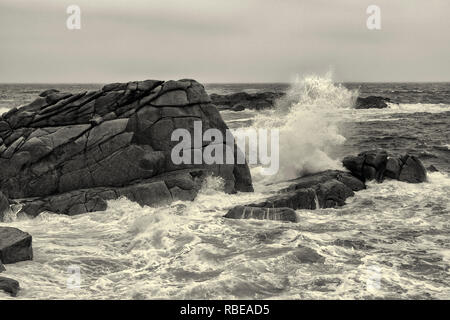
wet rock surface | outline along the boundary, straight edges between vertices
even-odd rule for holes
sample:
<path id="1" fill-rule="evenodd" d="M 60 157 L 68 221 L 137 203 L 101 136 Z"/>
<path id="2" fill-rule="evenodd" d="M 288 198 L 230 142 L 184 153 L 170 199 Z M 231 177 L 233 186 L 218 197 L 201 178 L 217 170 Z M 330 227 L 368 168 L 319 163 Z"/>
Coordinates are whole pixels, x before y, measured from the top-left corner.
<path id="1" fill-rule="evenodd" d="M 354 191 L 358 191 L 365 188 L 365 184 L 347 172 L 336 170 L 330 170 L 305 176 L 289 181 L 290 186 L 281 190 L 278 194 L 269 197 L 264 201 L 249 206 L 269 208 L 286 207 L 294 209 L 306 209 L 329 208 L 341 206 L 345 203 L 345 199 L 354 195 Z"/>
<path id="2" fill-rule="evenodd" d="M 265 208 L 246 206 L 237 206 L 228 211 L 228 212 L 225 216 L 226 218 L 237 219 L 248 219 L 269 220 L 284 221 L 297 222 L 296 214 L 294 210 L 290 208 Z"/>

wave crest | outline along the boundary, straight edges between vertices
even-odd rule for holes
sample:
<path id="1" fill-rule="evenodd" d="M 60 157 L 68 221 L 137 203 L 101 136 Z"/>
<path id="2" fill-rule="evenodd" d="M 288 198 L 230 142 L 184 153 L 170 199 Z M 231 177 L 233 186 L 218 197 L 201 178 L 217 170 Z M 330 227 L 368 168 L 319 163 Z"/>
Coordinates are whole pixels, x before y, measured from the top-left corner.
<path id="1" fill-rule="evenodd" d="M 280 133 L 280 168 L 276 177 L 269 177 L 270 180 L 281 180 L 293 178 L 309 173 L 313 173 L 328 169 L 343 169 L 339 160 L 333 159 L 330 155 L 333 149 L 345 143 L 345 137 L 339 133 L 338 125 L 342 118 L 340 114 L 343 109 L 350 109 L 353 105 L 359 92 L 350 90 L 333 82 L 331 73 L 327 73 L 324 77 L 314 75 L 296 79 L 283 98 L 276 102 L 276 108 L 268 114 L 261 114 L 256 117 L 254 124 L 257 128 L 278 128 Z"/>

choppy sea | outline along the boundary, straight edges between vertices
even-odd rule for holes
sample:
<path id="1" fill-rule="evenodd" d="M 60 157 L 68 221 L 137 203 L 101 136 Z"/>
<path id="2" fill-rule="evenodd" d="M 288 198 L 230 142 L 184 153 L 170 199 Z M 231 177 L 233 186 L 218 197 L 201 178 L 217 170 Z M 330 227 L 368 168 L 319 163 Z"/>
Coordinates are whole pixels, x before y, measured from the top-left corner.
<path id="1" fill-rule="evenodd" d="M 450 299 L 450 83 L 334 83 L 330 77 L 311 76 L 299 79 L 291 84 L 206 84 L 207 93 L 280 91 L 287 92 L 286 98 L 280 99 L 273 110 L 258 111 L 246 110 L 239 112 L 223 111 L 222 115 L 230 128 L 278 128 L 280 133 L 280 168 L 277 177 L 262 176 L 258 165 L 251 168 L 255 189 L 254 193 L 224 194 L 220 180 L 210 178 L 194 202 L 177 202 L 162 208 L 142 207 L 126 199 L 110 200 L 107 210 L 70 217 L 46 212 L 33 219 L 17 219 L 0 225 L 20 228 L 33 236 L 34 260 L 8 265 L 2 275 L 18 280 L 22 288 L 17 299 Z M 421 184 L 410 184 L 396 181 L 370 182 L 367 189 L 356 193 L 343 207 L 335 209 L 297 210 L 299 223 L 251 220 L 229 220 L 222 217 L 230 206 L 260 200 L 274 189 L 273 183 L 305 173 L 341 167 L 340 160 L 345 156 L 374 148 L 382 148 L 396 154 L 410 153 L 418 156 L 426 167 L 433 164 L 440 172 L 428 173 L 428 181 Z M 41 91 L 52 88 L 71 92 L 101 88 L 100 84 L 55 85 L 48 84 L 0 84 L 0 113 L 32 101 Z M 356 96 L 378 95 L 391 98 L 388 109 L 353 110 L 352 103 Z M 325 258 L 315 263 L 308 263 L 302 255 L 306 246 Z M 74 285 L 72 270 L 79 270 L 80 286 Z M 11 299 L 8 295 L 0 292 L 0 299 Z"/>

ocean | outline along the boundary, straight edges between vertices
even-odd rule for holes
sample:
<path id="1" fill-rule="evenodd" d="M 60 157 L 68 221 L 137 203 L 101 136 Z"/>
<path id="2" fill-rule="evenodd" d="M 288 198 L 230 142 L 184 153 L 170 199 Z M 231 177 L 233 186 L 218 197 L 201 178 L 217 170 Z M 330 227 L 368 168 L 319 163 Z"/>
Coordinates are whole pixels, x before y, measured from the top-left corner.
<path id="1" fill-rule="evenodd" d="M 208 93 L 226 94 L 243 91 L 251 93 L 268 91 L 288 93 L 270 110 L 221 111 L 222 116 L 231 129 L 261 128 L 276 128 L 280 130 L 280 169 L 278 175 L 269 177 L 260 174 L 260 165 L 251 166 L 255 193 L 224 194 L 220 179 L 209 178 L 194 202 L 176 202 L 161 208 L 142 207 L 126 199 L 110 200 L 107 210 L 69 217 L 46 212 L 33 219 L 23 218 L 0 224 L 19 228 L 33 235 L 34 260 L 8 265 L 4 275 L 18 280 L 22 288 L 17 299 L 450 299 L 450 83 L 334 83 L 330 77 L 311 76 L 297 79 L 294 83 L 240 84 L 205 84 Z M 434 165 L 439 171 L 428 173 L 428 181 L 421 184 L 410 184 L 398 181 L 370 182 L 367 189 L 356 193 L 345 206 L 335 209 L 297 210 L 298 223 L 252 220 L 229 220 L 222 217 L 230 207 L 263 199 L 286 180 L 302 174 L 333 168 L 342 169 L 340 162 L 344 156 L 380 147 L 394 154 L 409 153 L 418 156 L 425 166 Z M 32 101 L 42 90 L 53 88 L 71 92 L 101 88 L 101 84 L 0 84 L 0 113 Z M 353 110 L 352 102 L 358 96 L 378 95 L 392 99 L 387 109 Z M 298 254 L 305 246 L 325 258 L 316 263 L 305 263 Z M 80 287 L 70 286 L 71 272 L 74 268 L 80 271 Z M 12 299 L 1 291 L 0 299 Z"/>

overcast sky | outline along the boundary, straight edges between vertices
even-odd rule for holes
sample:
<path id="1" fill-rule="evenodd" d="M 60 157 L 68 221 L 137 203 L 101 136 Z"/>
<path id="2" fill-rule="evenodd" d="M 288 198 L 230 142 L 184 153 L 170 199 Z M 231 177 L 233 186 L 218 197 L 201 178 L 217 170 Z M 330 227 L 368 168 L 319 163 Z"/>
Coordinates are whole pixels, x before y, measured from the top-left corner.
<path id="1" fill-rule="evenodd" d="M 202 82 L 288 82 L 297 74 L 323 73 L 333 69 L 336 81 L 450 81 L 450 0 L 444 0 L 195 0 L 38 0 L 0 0 L 0 82 L 67 82 L 96 83 L 150 79 L 169 79 L 192 78 Z M 381 7 L 381 31 L 371 31 L 366 28 L 366 9 L 371 3 Z M 67 30 L 66 25 L 66 7 L 76 3 L 81 9 L 81 30 Z"/>

